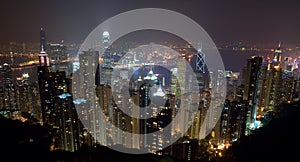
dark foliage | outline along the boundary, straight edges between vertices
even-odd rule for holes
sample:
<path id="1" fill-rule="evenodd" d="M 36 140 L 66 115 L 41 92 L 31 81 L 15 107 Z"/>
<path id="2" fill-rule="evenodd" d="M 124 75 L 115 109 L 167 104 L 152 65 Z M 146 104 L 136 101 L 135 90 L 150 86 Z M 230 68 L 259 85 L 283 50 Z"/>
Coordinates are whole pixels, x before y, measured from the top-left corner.
<path id="1" fill-rule="evenodd" d="M 38 124 L 33 124 L 29 122 L 22 122 L 18 120 L 11 120 L 7 119 L 0 115 L 0 131 L 1 129 L 0 138 L 0 142 L 1 154 L 6 160 L 1 159 L 1 161 L 7 161 L 11 162 L 18 161 L 40 161 L 40 156 L 48 160 L 45 161 L 51 161 L 51 158 L 49 150 L 51 141 L 51 137 L 48 136 L 48 131 L 49 127 L 45 126 L 42 126 Z"/>
<path id="2" fill-rule="evenodd" d="M 53 151 L 49 151 L 51 143 L 51 138 L 48 133 L 49 133 L 50 127 L 46 126 L 42 126 L 38 124 L 33 124 L 30 122 L 22 122 L 17 120 L 13 120 L 7 119 L 0 115 L 0 145 L 1 155 L 6 158 L 1 158 L 1 162 L 17 162 L 21 161 L 40 162 L 102 162 L 147 162 L 172 162 L 172 158 L 165 156 L 158 156 L 151 154 L 128 154 L 115 151 L 106 147 L 101 146 L 93 147 L 83 146 L 76 152 L 69 152 L 58 150 Z"/>
<path id="3" fill-rule="evenodd" d="M 258 129 L 248 136 L 241 138 L 228 149 L 224 157 L 220 160 L 223 162 L 259 162 L 280 161 L 284 162 L 291 161 L 300 161 L 299 156 L 299 150 L 300 142 L 299 137 L 300 113 L 300 102 L 290 104 L 282 104 L 279 108 L 280 110 L 270 122 L 265 126 Z"/>

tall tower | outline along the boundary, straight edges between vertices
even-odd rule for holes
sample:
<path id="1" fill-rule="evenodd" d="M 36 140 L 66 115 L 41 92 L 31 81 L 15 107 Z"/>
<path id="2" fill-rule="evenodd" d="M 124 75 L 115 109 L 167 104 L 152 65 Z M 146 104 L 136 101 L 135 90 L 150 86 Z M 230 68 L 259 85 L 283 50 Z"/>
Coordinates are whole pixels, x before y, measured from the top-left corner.
<path id="1" fill-rule="evenodd" d="M 55 149 L 70 151 L 72 152 L 77 150 L 80 144 L 79 135 L 80 132 L 79 127 L 79 123 L 75 108 L 72 102 L 73 99 L 70 93 L 70 82 L 66 75 L 64 71 L 59 71 L 53 72 L 51 67 L 48 55 L 42 47 L 42 50 L 38 56 L 39 58 L 38 73 L 38 77 L 40 97 L 42 114 L 42 122 L 43 124 L 51 126 L 50 135 L 54 140 L 52 144 L 54 150 Z"/>
<path id="2" fill-rule="evenodd" d="M 201 42 L 200 46 L 197 51 L 196 67 L 196 71 L 200 72 L 205 73 L 205 66 L 206 64 L 205 55 L 202 51 L 202 44 Z"/>
<path id="3" fill-rule="evenodd" d="M 205 72 L 207 71 L 206 64 L 206 60 L 205 56 L 206 57 L 204 53 L 203 54 L 202 46 L 202 42 L 201 44 L 200 42 L 199 47 L 197 51 L 196 62 L 196 66 L 194 67 L 196 67 L 195 71 L 199 87 L 200 87 L 200 91 L 203 90 L 204 90 L 204 87 L 205 89 L 208 82 L 209 74 Z"/>
<path id="4" fill-rule="evenodd" d="M 46 40 L 45 29 L 43 28 L 41 28 L 40 31 L 40 51 L 44 50 L 45 52 L 46 50 L 47 45 Z"/>
<path id="5" fill-rule="evenodd" d="M 42 120 L 43 124 L 48 124 L 52 125 L 54 121 L 52 121 L 54 112 L 54 95 L 52 92 L 54 88 L 52 76 L 52 69 L 49 60 L 48 55 L 44 50 L 42 45 L 42 49 L 38 56 L 39 60 L 39 63 L 37 68 L 38 72 L 38 77 L 40 96 L 41 102 L 42 116 Z"/>
<path id="6" fill-rule="evenodd" d="M 256 129 L 257 125 L 256 125 L 257 105 L 257 101 L 258 95 L 257 97 L 259 78 L 261 71 L 262 61 L 262 57 L 254 57 L 250 59 L 248 59 L 247 64 L 245 78 L 246 76 L 245 80 L 244 89 L 243 100 L 247 101 L 249 106 L 248 105 L 247 116 L 247 126 L 246 124 L 247 129 L 245 133 L 246 133 L 247 136 L 249 134 L 251 129 Z"/>
<path id="7" fill-rule="evenodd" d="M 101 67 L 100 83 L 106 85 L 110 85 L 111 80 L 110 80 L 112 73 L 112 66 L 111 61 L 110 44 L 110 34 L 106 31 L 104 31 L 102 35 L 103 45 L 103 50 L 102 57 L 103 61 Z"/>
<path id="8" fill-rule="evenodd" d="M 79 122 L 76 110 L 73 103 L 73 97 L 70 92 L 71 86 L 71 80 L 66 77 L 66 71 L 59 71 L 53 72 L 48 54 L 45 50 L 45 34 L 44 30 L 41 30 L 41 50 L 38 56 L 39 60 L 39 63 L 37 68 L 40 97 L 42 114 L 42 123 L 51 127 L 49 134 L 53 139 L 51 149 L 56 149 L 74 152 L 79 148 L 80 144 L 80 129 Z"/>
<path id="9" fill-rule="evenodd" d="M 100 143 L 106 146 L 106 136 L 105 127 L 105 123 L 99 121 L 106 120 L 102 118 L 99 102 L 99 98 L 93 97 L 96 96 L 95 91 L 97 87 L 95 86 L 99 86 L 99 82 L 97 78 L 99 74 L 99 70 L 98 66 L 99 62 L 99 51 L 90 50 L 88 51 L 83 51 L 79 56 L 80 69 L 76 70 L 80 73 L 74 73 L 74 77 L 79 77 L 75 79 L 72 86 L 75 98 L 78 99 L 83 99 L 87 102 L 81 103 L 76 105 L 76 108 L 81 110 L 81 121 L 89 131 L 93 137 L 95 141 Z"/>
<path id="10" fill-rule="evenodd" d="M 104 31 L 102 35 L 103 43 L 103 67 L 108 68 L 112 67 L 111 66 L 111 62 L 110 47 L 109 42 L 110 44 L 110 36 L 109 32 L 105 31 Z"/>

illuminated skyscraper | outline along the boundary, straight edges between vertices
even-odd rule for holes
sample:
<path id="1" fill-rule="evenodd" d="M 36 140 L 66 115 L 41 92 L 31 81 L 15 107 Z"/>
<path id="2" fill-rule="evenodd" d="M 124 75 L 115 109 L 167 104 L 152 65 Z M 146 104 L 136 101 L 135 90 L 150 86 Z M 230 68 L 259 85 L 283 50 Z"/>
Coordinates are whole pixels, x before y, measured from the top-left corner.
<path id="1" fill-rule="evenodd" d="M 245 103 L 238 101 L 232 101 L 226 100 L 224 106 L 221 118 L 220 125 L 221 130 L 220 135 L 220 139 L 219 143 L 222 145 L 228 146 L 230 145 L 242 136 L 244 135 L 245 129 L 245 119 L 244 121 L 245 115 L 245 110 L 246 106 Z"/>
<path id="2" fill-rule="evenodd" d="M 104 31 L 102 35 L 103 44 L 103 49 L 102 58 L 103 60 L 101 64 L 101 69 L 100 82 L 101 84 L 110 85 L 111 80 L 110 80 L 112 73 L 113 69 L 112 68 L 111 60 L 110 45 L 110 36 L 109 32 L 105 31 Z"/>
<path id="3" fill-rule="evenodd" d="M 262 57 L 254 57 L 250 59 L 248 59 L 247 64 L 246 70 L 244 75 L 245 77 L 244 82 L 245 80 L 244 87 L 243 100 L 247 101 L 249 104 L 247 112 L 247 124 L 246 135 L 248 135 L 249 134 L 251 129 L 254 129 L 260 126 L 256 124 L 258 123 L 256 121 L 257 109 L 257 101 L 258 95 L 257 97 L 259 78 L 261 70 L 262 62 Z"/>
<path id="4" fill-rule="evenodd" d="M 43 46 L 42 49 L 39 55 L 38 56 L 39 60 L 39 64 L 37 68 L 38 72 L 38 78 L 40 95 L 42 114 L 42 120 L 43 124 L 55 125 L 55 119 L 56 113 L 55 115 L 54 100 L 53 88 L 54 90 L 53 75 L 52 70 L 48 56 L 49 55 L 45 52 Z"/>
<path id="5" fill-rule="evenodd" d="M 262 117 L 266 110 L 266 98 L 268 94 L 267 88 L 268 86 L 268 79 L 270 71 L 270 70 L 267 69 L 270 68 L 270 62 L 272 62 L 268 59 L 265 59 L 262 63 L 261 71 L 260 73 L 258 85 L 258 91 L 257 96 L 258 94 L 257 107 L 258 105 L 257 112 L 257 118 L 260 119 Z"/>
<path id="6" fill-rule="evenodd" d="M 54 138 L 58 141 L 56 143 L 55 141 L 56 148 L 59 149 L 73 152 L 79 149 L 80 145 L 80 137 L 81 129 L 78 116 L 73 102 L 73 98 L 71 93 L 70 92 L 70 87 L 71 79 L 67 78 L 66 79 L 66 75 L 64 71 L 57 71 L 53 73 L 54 85 L 54 90 L 55 98 L 54 105 L 56 113 L 56 117 L 59 121 L 58 126 L 58 130 L 59 134 Z"/>
<path id="7" fill-rule="evenodd" d="M 42 123 L 51 127 L 49 134 L 53 139 L 51 149 L 56 149 L 74 152 L 80 147 L 80 141 L 79 136 L 80 132 L 79 121 L 76 112 L 76 110 L 73 104 L 70 86 L 71 82 L 66 76 L 65 71 L 60 71 L 52 72 L 52 69 L 48 55 L 44 49 L 43 43 L 41 46 L 41 51 L 38 56 L 39 62 L 37 69 L 41 105 L 42 115 Z"/>
<path id="8" fill-rule="evenodd" d="M 78 114 L 81 118 L 84 125 L 88 130 L 90 134 L 94 137 L 96 143 L 101 143 L 102 145 L 106 145 L 106 132 L 104 131 L 106 128 L 106 123 L 100 121 L 106 120 L 102 118 L 100 106 L 99 102 L 100 102 L 98 97 L 96 97 L 96 90 L 99 83 L 97 78 L 99 71 L 99 51 L 90 50 L 88 51 L 83 51 L 79 56 L 79 60 L 80 66 L 78 70 L 74 73 L 73 77 L 74 77 L 72 86 L 73 88 L 73 93 L 77 110 L 81 113 Z"/>
<path id="9" fill-rule="evenodd" d="M 280 67 L 279 66 L 275 66 L 269 73 L 269 75 L 267 81 L 267 86 L 265 100 L 266 104 L 265 111 L 269 112 L 270 111 L 274 111 L 276 106 L 277 106 L 280 104 L 281 94 L 281 90 L 283 79 L 283 73 Z"/>
<path id="10" fill-rule="evenodd" d="M 110 46 L 110 37 L 109 32 L 105 31 L 104 31 L 102 35 L 103 45 L 103 54 L 102 52 L 103 56 L 102 55 L 103 59 L 103 63 L 102 66 L 106 68 L 110 68 L 111 66 L 111 61 Z"/>
<path id="11" fill-rule="evenodd" d="M 76 110 L 74 106 L 72 96 L 70 92 L 70 80 L 66 76 L 64 71 L 59 71 L 53 72 L 49 63 L 49 60 L 45 51 L 42 51 L 39 56 L 40 58 L 40 64 L 38 67 L 38 73 L 39 89 L 40 93 L 43 124 L 51 126 L 50 136 L 53 138 L 52 149 L 56 149 L 74 152 L 80 147 L 80 140 L 79 135 L 81 131 L 77 114 Z"/>
<path id="12" fill-rule="evenodd" d="M 205 73 L 205 68 L 206 64 L 205 55 L 202 51 L 202 43 L 201 46 L 198 50 L 197 52 L 196 67 L 196 71 L 200 72 Z"/>
<path id="13" fill-rule="evenodd" d="M 39 89 L 40 93 L 41 103 L 43 123 L 52 125 L 54 122 L 55 121 L 51 121 L 55 118 L 52 116 L 54 113 L 54 97 L 52 92 L 54 88 L 52 77 L 52 69 L 50 65 L 50 61 L 48 57 L 48 55 L 44 50 L 43 46 L 42 44 L 42 49 L 39 55 L 38 56 L 39 60 L 39 64 L 37 68 L 38 72 Z"/>

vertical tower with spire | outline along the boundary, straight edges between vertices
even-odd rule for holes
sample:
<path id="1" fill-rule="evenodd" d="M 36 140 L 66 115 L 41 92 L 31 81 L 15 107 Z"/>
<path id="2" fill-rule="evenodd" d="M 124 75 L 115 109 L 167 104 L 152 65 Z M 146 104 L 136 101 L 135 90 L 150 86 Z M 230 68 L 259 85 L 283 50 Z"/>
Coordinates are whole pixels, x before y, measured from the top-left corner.
<path id="1" fill-rule="evenodd" d="M 52 121 L 55 107 L 54 109 L 54 96 L 52 92 L 53 92 L 54 85 L 52 77 L 52 69 L 50 63 L 50 61 L 48 55 L 45 50 L 45 42 L 46 44 L 45 36 L 45 32 L 44 28 L 41 28 L 40 33 L 40 53 L 38 54 L 39 62 L 37 69 L 38 71 L 38 77 L 40 96 L 41 102 L 42 116 L 42 120 L 43 124 L 48 124 L 53 125 L 54 121 Z"/>
<path id="2" fill-rule="evenodd" d="M 41 27 L 40 32 L 40 51 L 44 50 L 45 52 L 46 50 L 46 45 L 47 47 L 46 39 L 45 28 Z"/>
<path id="3" fill-rule="evenodd" d="M 197 51 L 196 67 L 196 71 L 200 72 L 205 73 L 205 66 L 206 62 L 205 59 L 205 55 L 202 51 L 202 44 L 201 42 Z"/>
<path id="4" fill-rule="evenodd" d="M 105 31 L 104 31 L 102 35 L 103 45 L 103 67 L 108 68 L 112 67 L 111 66 L 111 61 L 110 63 L 111 59 L 110 61 L 111 58 L 110 53 L 110 44 L 109 46 L 110 40 L 110 36 L 109 32 Z"/>
<path id="5" fill-rule="evenodd" d="M 112 73 L 112 66 L 111 61 L 110 44 L 110 35 L 108 31 L 104 31 L 102 34 L 103 46 L 103 50 L 102 57 L 103 61 L 101 65 L 101 70 L 100 83 L 106 85 L 110 85 L 111 80 L 110 80 Z"/>
<path id="6" fill-rule="evenodd" d="M 73 151 L 77 150 L 80 144 L 79 135 L 80 131 L 80 127 L 78 123 L 78 119 L 77 115 L 76 110 L 73 104 L 73 98 L 70 92 L 70 79 L 66 77 L 66 71 L 59 71 L 53 72 L 48 55 L 45 49 L 46 44 L 45 35 L 45 31 L 41 29 L 41 50 L 38 55 L 39 61 L 37 68 L 40 97 L 42 114 L 42 124 L 50 126 L 51 128 L 48 134 L 54 139 L 52 144 L 51 149 L 57 149 L 69 151 L 73 152 Z"/>
<path id="7" fill-rule="evenodd" d="M 38 75 L 39 87 L 41 103 L 42 115 L 42 120 L 43 124 L 50 124 L 51 126 L 52 121 L 51 121 L 53 113 L 50 111 L 54 111 L 54 105 L 53 100 L 54 102 L 54 97 L 52 93 L 52 89 L 54 88 L 52 80 L 52 68 L 51 68 L 49 59 L 48 55 L 45 50 L 46 41 L 45 38 L 45 32 L 44 28 L 41 28 L 40 33 L 40 53 L 38 54 L 39 62 L 37 69 L 38 71 Z"/>

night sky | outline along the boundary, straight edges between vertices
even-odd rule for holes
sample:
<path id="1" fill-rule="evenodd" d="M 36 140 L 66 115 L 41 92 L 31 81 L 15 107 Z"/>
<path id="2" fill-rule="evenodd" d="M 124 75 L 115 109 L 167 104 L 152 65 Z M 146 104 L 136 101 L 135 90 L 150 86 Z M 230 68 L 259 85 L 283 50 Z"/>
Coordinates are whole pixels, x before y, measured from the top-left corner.
<path id="1" fill-rule="evenodd" d="M 293 1 L 283 0 L 279 1 L 273 0 L 225 0 L 215 1 L 209 0 L 205 1 L 199 0 L 122 0 L 94 0 L 90 1 L 86 0 L 1 0 L 0 5 L 0 19 L 1 23 L 0 30 L 0 43 L 12 41 L 19 42 L 39 42 L 39 30 L 42 26 L 46 28 L 47 36 L 47 41 L 58 41 L 63 39 L 67 42 L 80 42 L 97 26 L 102 22 L 110 17 L 132 9 L 153 7 L 173 10 L 189 16 L 203 27 L 214 40 L 221 41 L 246 41 L 258 43 L 263 42 L 277 43 L 280 41 L 286 44 L 300 44 L 300 1 Z"/>

